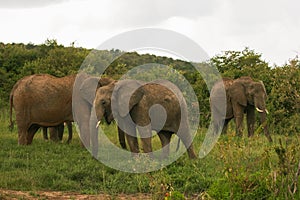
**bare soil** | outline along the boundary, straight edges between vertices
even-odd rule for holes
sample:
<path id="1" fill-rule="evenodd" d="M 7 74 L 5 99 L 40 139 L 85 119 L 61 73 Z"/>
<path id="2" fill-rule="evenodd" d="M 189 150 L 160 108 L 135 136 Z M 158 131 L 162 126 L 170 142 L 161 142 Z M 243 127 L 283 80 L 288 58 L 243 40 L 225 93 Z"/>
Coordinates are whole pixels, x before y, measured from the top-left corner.
<path id="1" fill-rule="evenodd" d="M 0 189 L 0 200 L 17 200 L 21 199 L 28 200 L 45 199 L 54 200 L 65 200 L 69 199 L 80 200 L 109 200 L 113 199 L 126 200 L 128 199 L 133 200 L 138 200 L 151 199 L 151 195 L 147 194 L 136 194 L 132 195 L 124 194 L 119 194 L 115 196 L 110 195 L 106 194 L 101 194 L 93 195 L 81 194 L 73 192 L 69 192 L 47 191 L 20 191 L 8 190 Z"/>

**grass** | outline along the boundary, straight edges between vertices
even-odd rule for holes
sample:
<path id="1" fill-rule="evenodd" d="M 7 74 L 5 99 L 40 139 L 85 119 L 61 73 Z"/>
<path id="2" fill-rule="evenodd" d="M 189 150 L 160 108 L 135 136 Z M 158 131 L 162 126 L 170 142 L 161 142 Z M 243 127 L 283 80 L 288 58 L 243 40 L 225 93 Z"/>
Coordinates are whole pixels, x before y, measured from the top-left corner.
<path id="1" fill-rule="evenodd" d="M 140 193 L 150 193 L 154 199 L 163 199 L 166 193 L 177 196 L 179 200 L 182 195 L 193 198 L 217 199 L 300 199 L 298 187 L 300 181 L 297 173 L 300 154 L 299 135 L 285 136 L 274 135 L 274 144 L 269 144 L 263 135 L 257 135 L 251 138 L 239 138 L 234 136 L 229 129 L 229 134 L 220 137 L 212 151 L 204 159 L 190 160 L 186 153 L 172 164 L 154 172 L 138 174 L 127 173 L 110 168 L 95 160 L 87 150 L 81 147 L 79 138 L 76 132 L 71 144 L 66 144 L 66 134 L 63 142 L 56 143 L 44 140 L 40 131 L 34 138 L 32 146 L 17 146 L 17 128 L 12 133 L 8 129 L 8 116 L 4 114 L 0 118 L 1 123 L 0 128 L 0 188 L 33 192 L 42 190 L 79 192 L 85 194 L 91 194 L 106 193 L 112 195 L 123 193 L 129 194 Z M 198 153 L 206 130 L 201 128 L 194 139 L 195 148 Z M 117 144 L 116 126 L 103 127 L 110 133 L 109 137 L 112 142 Z M 153 141 L 155 149 L 159 148 L 159 141 L 156 137 Z"/>

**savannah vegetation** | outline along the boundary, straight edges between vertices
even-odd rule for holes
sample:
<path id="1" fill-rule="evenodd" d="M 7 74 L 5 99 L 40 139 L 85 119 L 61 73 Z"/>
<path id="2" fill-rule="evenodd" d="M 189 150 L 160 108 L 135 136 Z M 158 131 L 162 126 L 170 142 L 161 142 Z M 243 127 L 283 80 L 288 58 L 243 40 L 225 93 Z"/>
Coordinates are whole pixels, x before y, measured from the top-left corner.
<path id="1" fill-rule="evenodd" d="M 272 66 L 262 59 L 262 55 L 248 48 L 241 51 L 227 51 L 213 57 L 206 63 L 194 63 L 194 65 L 206 67 L 210 64 L 214 64 L 223 76 L 234 78 L 242 76 L 250 76 L 256 80 L 262 80 L 265 84 L 268 96 L 267 107 L 270 113 L 268 117 L 269 129 L 274 141 L 271 145 L 264 136 L 260 126 L 256 126 L 255 137 L 247 138 L 245 133 L 243 138 L 236 137 L 234 132 L 235 128 L 232 122 L 227 135 L 222 135 L 209 155 L 202 159 L 190 160 L 186 154 L 172 164 L 158 171 L 142 174 L 130 174 L 112 169 L 95 160 L 86 150 L 80 147 L 80 141 L 74 125 L 75 134 L 71 144 L 66 144 L 65 138 L 62 144 L 43 140 L 42 134 L 38 131 L 31 146 L 17 146 L 17 130 L 9 131 L 8 102 L 10 90 L 16 81 L 24 76 L 36 73 L 46 73 L 60 77 L 77 72 L 87 55 L 93 60 L 94 66 L 89 66 L 91 71 L 96 70 L 98 66 L 108 66 L 105 75 L 118 79 L 129 70 L 137 66 L 147 63 L 156 63 L 166 65 L 176 70 L 189 81 L 198 97 L 200 108 L 200 127 L 194 140 L 195 151 L 199 151 L 210 121 L 209 94 L 206 84 L 200 75 L 191 64 L 180 60 L 146 54 L 140 55 L 134 52 L 124 54 L 120 56 L 123 52 L 116 49 L 92 52 L 89 56 L 90 49 L 78 48 L 73 45 L 66 47 L 58 44 L 56 40 L 48 40 L 43 44 L 39 45 L 29 44 L 6 44 L 0 43 L 0 104 L 1 108 L 0 121 L 0 188 L 5 189 L 28 191 L 34 196 L 36 191 L 42 190 L 63 191 L 75 191 L 88 194 L 106 193 L 113 196 L 122 193 L 128 194 L 141 193 L 148 193 L 155 199 L 162 199 L 168 194 L 166 198 L 179 199 L 186 197 L 204 199 L 300 199 L 300 122 L 300 62 L 297 57 L 290 59 L 282 66 Z M 115 125 L 109 126 L 103 125 L 107 130 L 109 138 L 118 145 Z M 154 138 L 154 146 L 159 147 L 159 140 Z M 113 63 L 109 62 L 116 57 Z"/>

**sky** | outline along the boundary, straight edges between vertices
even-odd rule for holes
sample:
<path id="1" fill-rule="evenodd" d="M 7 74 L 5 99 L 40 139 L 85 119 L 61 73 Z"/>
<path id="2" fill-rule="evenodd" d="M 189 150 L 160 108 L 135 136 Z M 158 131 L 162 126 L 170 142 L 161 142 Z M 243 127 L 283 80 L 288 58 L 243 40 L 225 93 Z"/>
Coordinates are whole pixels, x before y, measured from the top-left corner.
<path id="1" fill-rule="evenodd" d="M 150 0 L 9 0 L 0 0 L 0 42 L 9 43 L 27 43 L 42 44 L 48 39 L 56 39 L 58 43 L 68 46 L 75 41 L 75 46 L 89 48 L 96 48 L 102 43 L 112 37 L 127 31 L 142 28 L 160 28 L 174 31 L 184 35 L 194 41 L 205 50 L 210 58 L 228 50 L 241 51 L 247 47 L 262 55 L 263 59 L 273 65 L 281 65 L 300 54 L 300 17 L 299 12 L 300 4 L 299 0 L 226 0 Z"/>

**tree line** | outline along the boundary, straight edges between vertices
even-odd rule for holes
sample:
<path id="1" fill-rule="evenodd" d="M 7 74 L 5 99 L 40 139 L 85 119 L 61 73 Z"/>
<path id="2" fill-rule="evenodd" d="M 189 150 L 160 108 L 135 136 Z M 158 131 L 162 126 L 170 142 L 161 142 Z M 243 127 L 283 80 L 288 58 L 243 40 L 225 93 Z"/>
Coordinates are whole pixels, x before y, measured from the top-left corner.
<path id="1" fill-rule="evenodd" d="M 3 109 L 8 106 L 9 93 L 15 83 L 21 78 L 30 74 L 45 73 L 60 77 L 77 73 L 79 69 L 82 65 L 86 65 L 85 69 L 92 72 L 109 65 L 104 72 L 104 74 L 113 78 L 118 79 L 129 71 L 137 66 L 143 65 L 149 63 L 155 63 L 157 66 L 157 75 L 162 73 L 159 69 L 160 65 L 168 66 L 183 76 L 192 86 L 198 98 L 200 109 L 200 126 L 208 126 L 210 119 L 209 96 L 208 84 L 203 77 L 195 68 L 195 66 L 205 70 L 212 65 L 216 66 L 223 77 L 236 78 L 243 76 L 250 76 L 256 80 L 263 80 L 268 94 L 267 107 L 270 113 L 268 117 L 271 133 L 282 134 L 295 134 L 300 132 L 300 60 L 296 57 L 287 61 L 283 66 L 270 66 L 267 62 L 262 59 L 262 55 L 248 48 L 241 51 L 226 51 L 214 56 L 208 61 L 204 63 L 192 63 L 167 57 L 144 54 L 139 54 L 135 52 L 123 52 L 117 49 L 105 50 L 94 50 L 75 47 L 73 44 L 67 47 L 58 44 L 56 40 L 48 40 L 42 45 L 16 43 L 8 44 L 0 43 L 0 105 Z M 206 80 L 213 80 L 217 77 L 206 77 Z M 143 76 L 142 72 L 139 76 Z"/>

